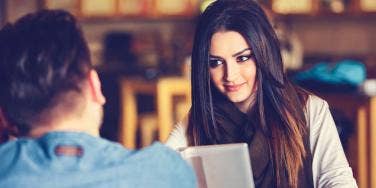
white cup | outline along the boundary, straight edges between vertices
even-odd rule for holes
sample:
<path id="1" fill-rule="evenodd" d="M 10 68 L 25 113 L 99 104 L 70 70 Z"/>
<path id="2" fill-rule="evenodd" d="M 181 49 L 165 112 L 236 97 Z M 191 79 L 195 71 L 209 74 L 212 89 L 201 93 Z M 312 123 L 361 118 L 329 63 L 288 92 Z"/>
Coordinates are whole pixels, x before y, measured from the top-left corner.
<path id="1" fill-rule="evenodd" d="M 371 96 L 375 96 L 376 94 L 376 79 L 368 79 L 363 82 L 363 83 L 360 87 L 362 92 L 367 95 Z"/>

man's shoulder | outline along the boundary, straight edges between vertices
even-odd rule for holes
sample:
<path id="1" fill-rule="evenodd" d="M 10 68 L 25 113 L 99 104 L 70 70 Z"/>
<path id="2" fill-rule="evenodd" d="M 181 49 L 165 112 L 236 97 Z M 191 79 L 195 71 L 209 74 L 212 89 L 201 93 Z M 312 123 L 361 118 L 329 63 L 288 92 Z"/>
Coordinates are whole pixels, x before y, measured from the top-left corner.
<path id="1" fill-rule="evenodd" d="M 140 150 L 134 151 L 132 155 L 128 157 L 125 163 L 126 170 L 132 172 L 132 176 L 127 177 L 130 179 L 137 179 L 138 182 L 142 182 L 148 184 L 147 182 L 154 182 L 155 187 L 195 187 L 196 178 L 193 170 L 186 161 L 184 161 L 180 155 L 175 151 L 164 145 L 158 142 L 144 148 Z M 131 178 L 133 176 L 138 178 Z"/>
<path id="2" fill-rule="evenodd" d="M 151 145 L 140 149 L 134 150 L 130 150 L 125 148 L 121 145 L 116 143 L 108 142 L 100 149 L 98 149 L 96 153 L 100 153 L 95 160 L 100 160 L 104 169 L 109 168 L 117 168 L 115 169 L 123 168 L 122 171 L 125 172 L 127 171 L 132 172 L 138 171 L 139 169 L 143 169 L 143 176 L 146 177 L 148 173 L 152 176 L 158 177 L 157 173 L 170 174 L 187 174 L 191 173 L 192 169 L 180 155 L 180 154 L 163 144 L 159 142 L 155 142 Z"/>
<path id="3" fill-rule="evenodd" d="M 130 150 L 123 147 L 122 145 L 99 138 L 89 139 L 91 141 L 86 154 L 85 150 L 81 161 L 77 163 L 77 168 L 71 168 L 69 175 L 65 175 L 72 181 L 63 183 L 66 185 L 75 185 L 94 184 L 96 182 L 94 187 L 104 187 L 99 184 L 110 185 L 114 184 L 135 187 L 195 187 L 195 177 L 192 168 L 181 158 L 179 154 L 158 142 L 139 150 Z M 15 185 L 17 177 L 21 177 L 25 180 L 36 179 L 44 180 L 59 176 L 65 171 L 66 165 L 57 171 L 50 166 L 62 162 L 68 162 L 66 158 L 62 158 L 63 161 L 57 158 L 49 162 L 50 165 L 44 166 L 48 163 L 43 163 L 44 170 L 37 173 L 30 173 L 24 174 L 25 170 L 29 172 L 34 171 L 28 168 L 25 169 L 21 172 L 13 167 L 20 166 L 28 167 L 29 162 L 36 157 L 30 157 L 36 153 L 25 152 L 33 148 L 37 150 L 42 145 L 34 140 L 23 140 L 19 140 L 10 142 L 0 145 L 0 150 L 3 155 L 0 158 L 8 161 L 1 160 L 0 180 L 7 180 L 0 183 L 0 185 Z M 42 187 L 47 187 L 55 182 L 51 180 L 51 182 L 45 182 Z M 76 179 L 79 177 L 86 177 L 83 179 Z M 27 157 L 27 160 L 22 159 Z M 26 164 L 26 161 L 30 161 Z"/>
<path id="4" fill-rule="evenodd" d="M 10 161 L 14 159 L 19 151 L 21 150 L 23 145 L 33 144 L 29 142 L 31 141 L 30 140 L 22 139 L 18 139 L 10 141 L 0 144 L 0 154 L 1 152 L 0 158 L 1 164 L 5 164 L 8 161 Z"/>
<path id="5" fill-rule="evenodd" d="M 137 150 L 132 151 L 127 160 L 130 160 L 135 162 L 138 161 L 143 164 L 147 164 L 160 165 L 160 166 L 165 168 L 169 166 L 174 165 L 185 164 L 185 162 L 177 152 L 164 145 L 159 142 L 156 142 L 151 145 L 147 147 Z"/>

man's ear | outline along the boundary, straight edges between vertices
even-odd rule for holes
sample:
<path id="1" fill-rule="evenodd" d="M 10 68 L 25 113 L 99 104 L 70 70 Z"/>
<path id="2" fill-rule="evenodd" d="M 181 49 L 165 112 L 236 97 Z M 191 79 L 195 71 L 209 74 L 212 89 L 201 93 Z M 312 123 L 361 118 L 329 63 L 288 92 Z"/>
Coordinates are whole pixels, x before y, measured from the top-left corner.
<path id="1" fill-rule="evenodd" d="M 88 77 L 89 86 L 90 90 L 91 98 L 96 102 L 102 105 L 106 102 L 106 100 L 101 90 L 101 84 L 97 73 L 95 70 L 91 70 Z"/>

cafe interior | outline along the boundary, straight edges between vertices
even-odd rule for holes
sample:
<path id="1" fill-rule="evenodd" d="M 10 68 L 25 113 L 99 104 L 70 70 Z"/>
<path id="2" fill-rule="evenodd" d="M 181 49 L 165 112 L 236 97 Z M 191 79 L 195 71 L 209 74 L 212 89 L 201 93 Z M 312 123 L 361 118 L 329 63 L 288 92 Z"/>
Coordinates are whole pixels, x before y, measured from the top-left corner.
<path id="1" fill-rule="evenodd" d="M 8 22 L 12 22 L 24 14 L 42 9 L 65 9 L 74 14 L 79 20 L 90 48 L 92 61 L 100 76 L 103 91 L 106 98 L 104 121 L 101 130 L 101 137 L 118 142 L 129 148 L 141 148 L 149 145 L 154 141 L 165 141 L 175 124 L 183 119 L 189 111 L 191 101 L 190 74 L 190 57 L 197 16 L 214 0 L 5 0 L 0 0 L 0 27 Z M 359 187 L 363 188 L 376 187 L 376 0 L 258 0 L 268 14 L 280 40 L 285 71 L 295 83 L 326 100 L 329 104 L 347 157 Z"/>

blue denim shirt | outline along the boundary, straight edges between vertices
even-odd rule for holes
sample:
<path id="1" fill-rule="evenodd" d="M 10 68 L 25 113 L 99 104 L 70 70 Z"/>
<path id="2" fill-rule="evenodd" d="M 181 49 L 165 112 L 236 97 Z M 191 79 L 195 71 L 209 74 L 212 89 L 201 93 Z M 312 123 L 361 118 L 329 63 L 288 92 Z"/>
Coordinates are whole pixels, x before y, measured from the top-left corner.
<path id="1" fill-rule="evenodd" d="M 31 139 L 23 138 L 0 145 L 0 188 L 36 187 L 40 188 L 81 187 L 138 187 L 146 188 L 150 187 L 177 188 L 187 188 L 196 187 L 196 179 L 193 171 L 189 165 L 175 152 L 160 143 L 156 143 L 149 147 L 138 151 L 127 150 L 120 145 L 100 138 L 94 137 L 84 133 L 68 132 L 51 132 L 38 139 Z M 76 148 L 79 150 L 69 150 L 62 153 L 56 149 L 61 147 Z"/>

